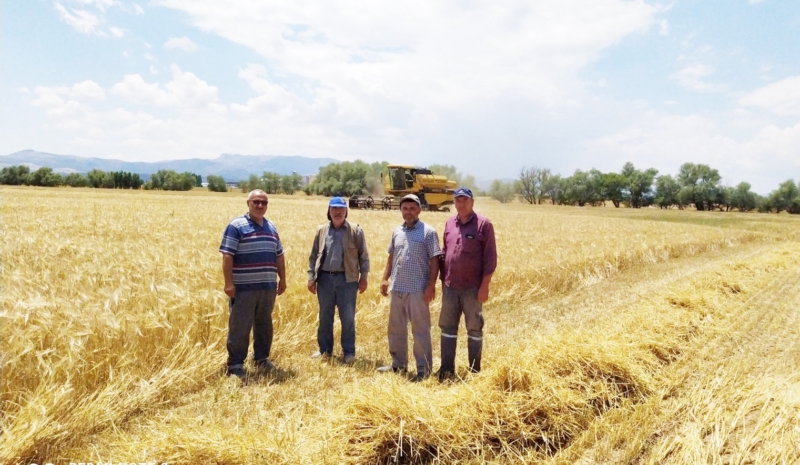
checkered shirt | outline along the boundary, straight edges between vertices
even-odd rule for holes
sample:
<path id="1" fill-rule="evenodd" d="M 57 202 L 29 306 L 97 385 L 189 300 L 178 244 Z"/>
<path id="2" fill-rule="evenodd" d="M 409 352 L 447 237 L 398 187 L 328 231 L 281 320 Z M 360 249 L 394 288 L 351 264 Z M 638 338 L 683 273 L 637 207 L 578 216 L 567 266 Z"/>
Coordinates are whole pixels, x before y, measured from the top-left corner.
<path id="1" fill-rule="evenodd" d="M 387 252 L 393 257 L 390 291 L 394 291 L 406 293 L 417 292 L 423 292 L 428 283 L 430 272 L 429 259 L 442 254 L 439 243 L 438 235 L 434 228 L 419 220 L 412 228 L 406 228 L 405 223 L 394 230 Z"/>

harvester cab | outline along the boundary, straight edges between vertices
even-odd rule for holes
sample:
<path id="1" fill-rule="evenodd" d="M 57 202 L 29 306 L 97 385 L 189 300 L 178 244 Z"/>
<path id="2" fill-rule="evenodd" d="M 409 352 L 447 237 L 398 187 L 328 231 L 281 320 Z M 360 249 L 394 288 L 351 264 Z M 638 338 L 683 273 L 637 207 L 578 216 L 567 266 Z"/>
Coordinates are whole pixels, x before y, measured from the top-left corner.
<path id="1" fill-rule="evenodd" d="M 449 206 L 454 204 L 454 196 L 455 182 L 449 180 L 445 175 L 436 175 L 430 170 L 426 168 L 403 165 L 389 165 L 386 172 L 381 175 L 385 195 L 381 197 L 363 196 L 352 196 L 349 203 L 352 208 L 379 208 L 387 210 L 399 209 L 399 202 L 402 197 L 408 194 L 416 194 L 420 199 L 423 210 L 436 211 L 449 211 Z"/>

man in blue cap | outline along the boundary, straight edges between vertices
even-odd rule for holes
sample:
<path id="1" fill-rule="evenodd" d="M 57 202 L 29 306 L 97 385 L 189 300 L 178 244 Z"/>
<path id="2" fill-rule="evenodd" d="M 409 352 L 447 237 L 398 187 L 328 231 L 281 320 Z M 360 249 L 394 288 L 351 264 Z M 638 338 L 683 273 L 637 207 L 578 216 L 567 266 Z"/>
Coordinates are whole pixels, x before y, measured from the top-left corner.
<path id="1" fill-rule="evenodd" d="M 329 358 L 333 356 L 334 342 L 333 330 L 335 309 L 338 307 L 341 326 L 341 342 L 345 363 L 350 364 L 356 361 L 355 338 L 355 310 L 357 293 L 363 293 L 368 286 L 369 257 L 363 230 L 357 225 L 352 225 L 346 220 L 348 211 L 346 199 L 340 197 L 335 197 L 330 200 L 327 214 L 328 222 L 319 226 L 313 242 L 309 258 L 308 279 L 307 287 L 310 292 L 317 295 L 319 303 L 319 314 L 318 339 L 319 351 L 312 356 L 316 358 Z"/>
<path id="2" fill-rule="evenodd" d="M 454 202 L 457 214 L 447 221 L 444 228 L 443 243 L 444 267 L 442 271 L 443 291 L 439 325 L 441 329 L 441 366 L 438 375 L 440 381 L 453 377 L 455 373 L 455 362 L 458 326 L 463 313 L 467 332 L 468 363 L 470 371 L 476 373 L 481 370 L 482 342 L 484 321 L 482 307 L 489 297 L 489 286 L 497 264 L 497 253 L 493 226 L 489 219 L 474 212 L 474 201 L 472 191 L 468 188 L 461 187 L 454 192 Z"/>

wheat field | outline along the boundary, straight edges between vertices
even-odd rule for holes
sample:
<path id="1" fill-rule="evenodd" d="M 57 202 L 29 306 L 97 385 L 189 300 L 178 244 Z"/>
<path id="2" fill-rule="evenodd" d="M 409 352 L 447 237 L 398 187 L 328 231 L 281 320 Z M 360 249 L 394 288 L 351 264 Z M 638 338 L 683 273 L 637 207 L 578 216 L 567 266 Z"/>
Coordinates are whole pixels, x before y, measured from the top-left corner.
<path id="1" fill-rule="evenodd" d="M 374 368 L 390 361 L 386 338 L 388 300 L 377 292 L 391 230 L 402 221 L 399 212 L 351 211 L 349 219 L 365 229 L 372 267 L 369 290 L 357 299 L 357 361 L 353 366 L 310 359 L 316 348 L 317 302 L 305 287 L 308 256 L 316 225 L 325 221 L 326 198 L 272 195 L 267 215 L 277 224 L 286 253 L 288 289 L 276 302 L 272 359 L 279 368 L 268 376 L 251 376 L 244 384 L 223 375 L 227 313 L 218 247 L 225 224 L 246 211 L 245 194 L 184 193 L 2 187 L 0 194 L 2 233 L 1 385 L 0 456 L 1 463 L 332 463 L 671 463 L 758 464 L 800 463 L 800 219 L 782 215 L 534 206 L 476 199 L 476 209 L 494 221 L 500 259 L 485 309 L 484 372 L 468 375 L 462 324 L 457 363 L 460 379 L 442 384 L 432 378 L 416 385 L 397 375 L 378 375 Z M 432 308 L 435 369 L 438 365 L 440 287 Z M 421 219 L 442 232 L 447 213 L 422 213 Z"/>

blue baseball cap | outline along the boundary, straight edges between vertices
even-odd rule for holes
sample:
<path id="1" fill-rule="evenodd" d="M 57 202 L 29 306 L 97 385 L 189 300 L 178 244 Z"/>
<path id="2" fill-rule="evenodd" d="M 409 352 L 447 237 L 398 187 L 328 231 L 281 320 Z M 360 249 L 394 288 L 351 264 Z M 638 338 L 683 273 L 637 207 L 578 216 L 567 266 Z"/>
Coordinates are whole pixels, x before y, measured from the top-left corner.
<path id="1" fill-rule="evenodd" d="M 454 194 L 454 197 L 464 197 L 473 198 L 473 194 L 471 190 L 467 188 L 462 187 L 457 189 Z"/>
<path id="2" fill-rule="evenodd" d="M 329 202 L 329 207 L 332 207 L 347 208 L 347 203 L 343 197 L 333 197 Z"/>

